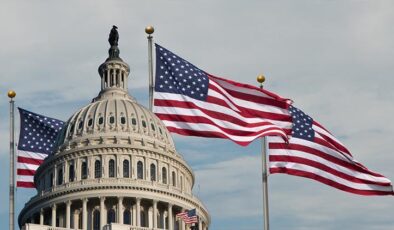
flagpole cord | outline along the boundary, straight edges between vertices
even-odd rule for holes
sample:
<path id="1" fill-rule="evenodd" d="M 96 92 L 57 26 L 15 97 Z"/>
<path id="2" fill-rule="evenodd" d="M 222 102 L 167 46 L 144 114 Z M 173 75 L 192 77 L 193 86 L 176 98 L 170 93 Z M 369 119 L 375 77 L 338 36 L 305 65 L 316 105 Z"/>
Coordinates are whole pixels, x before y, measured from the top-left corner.
<path id="1" fill-rule="evenodd" d="M 149 108 L 152 112 L 153 102 L 153 90 L 154 86 L 153 73 L 153 53 L 152 55 L 153 49 L 153 43 L 152 41 L 153 37 L 152 35 L 154 31 L 154 29 L 152 26 L 148 26 L 145 28 L 145 32 L 149 35 L 147 36 L 148 42 L 148 56 L 149 74 Z"/>
<path id="2" fill-rule="evenodd" d="M 268 168 L 267 159 L 267 138 L 263 136 L 262 141 L 262 181 L 263 201 L 263 205 L 264 225 L 264 230 L 269 230 L 269 209 L 268 188 L 268 173 L 267 166 Z M 263 84 L 266 78 L 262 75 L 257 76 L 257 80 L 260 84 L 260 88 L 263 89 Z"/>
<path id="3" fill-rule="evenodd" d="M 8 93 L 8 97 L 10 98 L 10 147 L 10 170 L 9 191 L 9 230 L 14 230 L 14 226 L 15 202 L 15 151 L 14 130 L 14 101 L 13 99 L 16 95 L 15 91 L 10 90 Z"/>

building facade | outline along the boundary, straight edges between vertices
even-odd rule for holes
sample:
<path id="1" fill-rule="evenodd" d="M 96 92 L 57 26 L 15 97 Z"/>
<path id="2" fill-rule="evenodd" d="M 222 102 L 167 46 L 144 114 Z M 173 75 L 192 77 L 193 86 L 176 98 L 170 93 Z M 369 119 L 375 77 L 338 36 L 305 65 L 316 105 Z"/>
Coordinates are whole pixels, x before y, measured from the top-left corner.
<path id="1" fill-rule="evenodd" d="M 171 135 L 161 121 L 150 111 L 138 103 L 128 93 L 129 66 L 120 58 L 117 41 L 112 42 L 108 58 L 98 68 L 101 81 L 101 90 L 91 103 L 74 113 L 67 122 L 58 138 L 58 150 L 47 158 L 35 173 L 35 180 L 37 195 L 31 198 L 25 205 L 19 216 L 19 226 L 28 229 L 78 229 L 91 230 L 114 229 L 131 229 L 135 230 L 152 229 L 184 230 L 188 228 L 181 219 L 176 218 L 176 214 L 185 210 L 196 208 L 199 219 L 197 230 L 207 230 L 210 223 L 209 213 L 202 203 L 192 193 L 195 178 L 192 170 L 176 150 Z"/>

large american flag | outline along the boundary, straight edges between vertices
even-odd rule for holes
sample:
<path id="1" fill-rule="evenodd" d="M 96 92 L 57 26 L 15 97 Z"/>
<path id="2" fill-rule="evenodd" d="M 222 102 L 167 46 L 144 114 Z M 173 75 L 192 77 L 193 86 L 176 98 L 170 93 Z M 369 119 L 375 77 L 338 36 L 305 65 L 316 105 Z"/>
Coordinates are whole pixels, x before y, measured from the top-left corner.
<path id="1" fill-rule="evenodd" d="M 289 111 L 292 129 L 288 130 L 289 138 L 288 143 L 277 137 L 268 137 L 269 143 L 269 165 L 270 173 L 282 173 L 314 179 L 320 182 L 344 191 L 361 195 L 394 195 L 392 186 L 390 180 L 379 174 L 371 171 L 355 160 L 351 154 L 344 145 L 339 142 L 334 136 L 321 125 L 315 121 L 301 110 L 290 105 Z"/>
<path id="2" fill-rule="evenodd" d="M 288 117 L 287 112 L 288 100 L 263 89 L 213 76 L 200 69 L 166 49 L 156 44 L 156 75 L 154 99 L 154 112 L 164 123 L 169 131 L 184 135 L 223 138 L 230 139 L 239 144 L 245 146 L 260 136 L 279 135 L 286 139 L 286 134 L 281 127 L 288 125 Z"/>
<path id="3" fill-rule="evenodd" d="M 197 223 L 198 221 L 198 217 L 196 213 L 196 209 L 191 209 L 193 210 L 188 210 L 177 214 L 177 215 L 175 216 L 180 218 L 187 224 Z"/>
<path id="4" fill-rule="evenodd" d="M 41 115 L 19 108 L 21 124 L 20 129 L 19 141 L 17 149 L 17 187 L 34 188 L 34 175 L 37 169 L 47 156 L 55 150 L 55 145 L 57 134 L 62 128 L 64 122 L 59 120 Z"/>

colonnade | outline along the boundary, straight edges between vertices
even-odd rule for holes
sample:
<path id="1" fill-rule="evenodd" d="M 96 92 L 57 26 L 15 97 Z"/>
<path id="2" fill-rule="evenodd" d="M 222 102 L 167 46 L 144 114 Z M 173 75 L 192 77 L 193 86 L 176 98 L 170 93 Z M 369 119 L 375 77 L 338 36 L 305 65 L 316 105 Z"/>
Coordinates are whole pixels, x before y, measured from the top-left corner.
<path id="1" fill-rule="evenodd" d="M 188 229 L 184 222 L 176 217 L 176 214 L 185 210 L 184 208 L 167 202 L 156 200 L 140 198 L 122 197 L 103 197 L 82 198 L 77 200 L 69 200 L 64 202 L 51 204 L 51 206 L 46 208 L 41 208 L 39 212 L 33 214 L 28 222 L 43 225 L 49 225 L 53 227 L 60 227 L 72 229 L 97 230 L 102 230 L 106 224 L 114 223 L 125 224 L 137 227 L 154 229 L 177 230 L 184 230 Z M 207 230 L 206 223 L 199 219 L 198 230 Z"/>

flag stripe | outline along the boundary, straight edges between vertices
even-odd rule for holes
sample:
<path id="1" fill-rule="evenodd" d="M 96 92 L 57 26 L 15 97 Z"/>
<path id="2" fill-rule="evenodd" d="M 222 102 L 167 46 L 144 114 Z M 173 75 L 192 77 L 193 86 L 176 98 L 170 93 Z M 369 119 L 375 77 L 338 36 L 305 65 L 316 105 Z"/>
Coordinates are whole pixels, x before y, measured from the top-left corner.
<path id="1" fill-rule="evenodd" d="M 33 182 L 30 182 L 20 181 L 18 179 L 17 183 L 17 187 L 31 188 L 35 188 L 35 186 Z"/>

